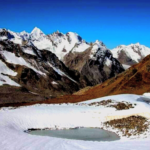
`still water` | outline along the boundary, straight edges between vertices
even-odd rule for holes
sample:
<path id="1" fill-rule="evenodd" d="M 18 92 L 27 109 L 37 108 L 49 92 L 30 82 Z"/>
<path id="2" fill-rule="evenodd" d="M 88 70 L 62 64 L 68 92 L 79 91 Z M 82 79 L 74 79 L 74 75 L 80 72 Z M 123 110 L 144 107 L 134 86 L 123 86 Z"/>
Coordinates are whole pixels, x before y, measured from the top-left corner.
<path id="1" fill-rule="evenodd" d="M 58 138 L 71 139 L 77 140 L 94 141 L 113 141 L 121 139 L 119 137 L 119 136 L 112 132 L 107 131 L 102 129 L 94 128 L 74 128 L 76 129 L 71 129 L 55 130 L 38 130 L 29 132 L 29 134 L 35 135 L 46 136 L 54 137 Z"/>

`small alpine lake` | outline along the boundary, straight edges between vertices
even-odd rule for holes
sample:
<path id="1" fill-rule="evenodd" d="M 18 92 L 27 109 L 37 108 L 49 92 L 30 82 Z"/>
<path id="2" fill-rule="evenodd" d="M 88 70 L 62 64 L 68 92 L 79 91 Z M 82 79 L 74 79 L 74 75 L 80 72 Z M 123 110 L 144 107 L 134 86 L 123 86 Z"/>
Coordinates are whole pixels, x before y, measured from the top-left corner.
<path id="1" fill-rule="evenodd" d="M 120 137 L 116 134 L 112 132 L 107 131 L 102 129 L 96 128 L 74 128 L 72 129 L 73 128 L 69 129 L 53 130 L 34 130 L 29 132 L 29 134 L 35 135 L 46 136 L 54 137 L 58 138 L 69 139 L 77 140 L 92 141 L 115 141 L 120 139 Z"/>

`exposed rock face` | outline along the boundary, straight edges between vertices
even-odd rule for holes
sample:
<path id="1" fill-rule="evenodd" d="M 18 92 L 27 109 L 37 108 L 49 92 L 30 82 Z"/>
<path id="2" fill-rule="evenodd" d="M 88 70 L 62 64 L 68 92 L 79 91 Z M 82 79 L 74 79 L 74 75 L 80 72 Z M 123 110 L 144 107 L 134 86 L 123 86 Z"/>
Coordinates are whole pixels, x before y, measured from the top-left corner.
<path id="1" fill-rule="evenodd" d="M 49 51 L 44 50 L 40 51 L 35 47 L 33 46 L 21 46 L 12 42 L 5 40 L 7 41 L 0 41 L 0 57 L 1 77 L 0 75 L 1 84 L 3 85 L 7 84 L 10 85 L 10 84 L 9 80 L 15 82 L 15 84 L 11 84 L 11 86 L 20 86 L 26 88 L 27 90 L 42 96 L 46 98 L 55 97 L 59 95 L 70 94 L 74 92 L 87 85 L 87 83 L 82 77 L 79 72 L 70 70 L 70 69 L 65 66 L 56 56 L 56 55 Z M 15 72 L 15 75 L 10 72 L 6 71 L 8 69 Z M 5 67 L 1 66 L 5 64 Z M 7 77 L 10 79 L 5 79 Z M 2 101 L 2 96 L 1 99 Z"/>
<path id="2" fill-rule="evenodd" d="M 86 50 L 82 52 L 76 52 L 74 49 L 65 56 L 63 61 L 65 64 L 65 65 L 78 71 L 89 81 L 91 86 L 94 85 L 101 83 L 110 78 L 124 71 L 124 69 L 118 60 L 114 58 L 111 52 L 106 48 L 104 44 L 98 41 L 91 46 L 91 47 Z"/>
<path id="3" fill-rule="evenodd" d="M 139 63 L 135 65 L 134 65 L 127 70 L 110 79 L 109 79 L 103 83 L 90 88 L 87 90 L 81 89 L 83 90 L 79 91 L 73 95 L 64 96 L 60 98 L 54 99 L 51 100 L 54 102 L 70 102 L 72 103 L 84 101 L 97 98 L 106 96 L 110 95 L 125 94 L 136 94 L 141 95 L 144 93 L 150 92 L 150 55 L 149 55 L 145 58 Z M 47 101 L 47 103 L 50 103 L 50 101 Z"/>
<path id="4" fill-rule="evenodd" d="M 119 73 L 123 72 L 124 70 L 121 64 L 113 57 L 111 52 L 107 49 L 103 43 L 98 41 L 90 44 L 84 41 L 78 34 L 71 32 L 64 34 L 58 31 L 53 33 L 54 34 L 46 35 L 39 29 L 35 28 L 30 34 L 24 31 L 20 33 L 16 33 L 9 30 L 4 29 L 0 29 L 0 86 L 7 85 L 18 87 L 23 87 L 29 91 L 36 94 L 40 95 L 41 97 L 48 98 L 54 97 L 66 94 L 71 94 L 87 86 L 92 86 L 101 83 L 110 78 L 115 76 Z"/>

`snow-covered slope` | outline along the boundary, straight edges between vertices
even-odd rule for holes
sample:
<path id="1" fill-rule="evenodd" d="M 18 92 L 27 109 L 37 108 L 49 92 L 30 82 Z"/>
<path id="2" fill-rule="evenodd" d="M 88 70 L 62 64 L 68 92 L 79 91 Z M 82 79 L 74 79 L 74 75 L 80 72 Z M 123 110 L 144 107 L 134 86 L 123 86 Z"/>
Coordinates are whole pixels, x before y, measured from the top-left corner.
<path id="1" fill-rule="evenodd" d="M 76 51 L 80 52 L 83 51 L 89 47 L 89 43 L 88 45 L 78 34 L 71 32 L 69 32 L 65 34 L 59 32 L 59 31 L 52 33 L 54 34 L 45 35 L 39 28 L 35 27 L 30 34 L 24 31 L 20 33 L 16 33 L 12 31 L 4 29 L 1 29 L 0 32 L 0 40 L 5 40 L 7 39 L 17 44 L 23 45 L 25 44 L 32 45 L 32 44 L 38 48 L 38 49 L 42 50 L 44 49 L 53 52 L 59 59 L 63 60 L 63 57 L 69 52 L 76 46 L 76 50 L 74 48 L 74 51 Z"/>
<path id="2" fill-rule="evenodd" d="M 48 39 L 47 35 L 44 34 L 39 28 L 35 27 L 29 35 L 29 39 L 27 40 L 30 44 L 31 43 L 39 49 L 41 50 L 44 49 L 51 51 L 53 51 L 53 49 L 52 42 Z"/>
<path id="3" fill-rule="evenodd" d="M 126 65 L 130 66 L 134 64 L 138 63 L 145 57 L 150 54 L 150 48 L 147 47 L 143 45 L 141 45 L 138 43 L 136 44 L 132 44 L 127 46 L 123 45 L 119 46 L 111 51 L 112 52 L 114 57 L 118 59 L 123 65 Z M 124 66 L 126 67 L 128 66 Z"/>
<path id="4" fill-rule="evenodd" d="M 7 84 L 15 86 L 21 86 L 19 84 L 9 78 L 9 75 L 14 76 L 18 75 L 17 74 L 17 73 L 7 67 L 5 63 L 3 63 L 0 59 L 0 86 L 4 84 Z"/>
<path id="5" fill-rule="evenodd" d="M 63 60 L 64 56 L 67 54 L 75 47 L 74 51 L 78 51 L 79 52 L 84 50 L 88 48 L 89 46 L 88 44 L 83 41 L 81 37 L 77 34 L 72 32 L 69 32 L 65 34 L 61 33 L 58 31 L 50 35 L 48 35 L 50 40 L 52 41 L 53 45 L 53 51 L 51 51 L 57 55 L 59 59 Z"/>
<path id="6" fill-rule="evenodd" d="M 18 33 L 8 30 L 4 29 L 0 29 L 0 40 L 5 40 L 7 39 L 17 44 L 23 45 L 25 44 L 32 45 L 32 44 L 38 48 L 38 49 L 42 50 L 44 49 L 53 52 L 59 59 L 63 61 L 65 55 L 67 55 L 70 51 L 75 52 L 83 52 L 89 48 L 91 47 L 91 45 L 83 40 L 77 33 L 69 32 L 65 34 L 62 33 L 58 31 L 48 35 L 44 34 L 39 28 L 35 27 L 30 34 L 25 31 Z M 137 63 L 150 53 L 150 48 L 147 47 L 138 43 L 136 44 L 132 44 L 127 46 L 123 45 L 119 46 L 116 48 L 112 50 L 113 56 L 119 60 L 123 65 L 129 65 L 130 66 Z M 95 44 L 94 48 L 93 46 L 93 51 L 97 49 L 100 45 L 97 43 L 100 41 L 96 41 L 96 42 L 91 44 Z M 125 69 L 129 67 L 125 66 Z"/>
<path id="7" fill-rule="evenodd" d="M 9 108 L 2 108 L 0 111 L 0 149 L 3 150 L 56 150 L 109 150 L 134 150 L 132 149 L 141 150 L 149 150 L 150 144 L 150 129 L 148 129 L 146 136 L 145 133 L 141 135 L 128 138 L 121 137 L 121 140 L 117 141 L 109 142 L 97 142 L 87 141 L 71 140 L 58 138 L 37 136 L 23 132 L 28 129 L 39 128 L 43 129 L 46 128 L 60 129 L 64 128 L 85 127 L 96 127 L 100 128 L 103 127 L 103 122 L 112 119 L 116 119 L 134 115 L 140 115 L 144 116 L 149 119 L 150 115 L 150 105 L 142 101 L 141 96 L 137 95 L 130 95 L 120 95 L 105 97 L 85 102 L 78 105 L 74 104 L 50 105 L 42 104 L 44 105 L 36 105 L 24 107 L 16 108 L 17 109 Z M 111 108 L 103 106 L 92 106 L 86 105 L 93 102 L 99 102 L 103 100 L 106 100 L 110 99 L 120 102 L 122 101 L 129 102 L 137 105 L 133 108 L 128 110 L 122 110 L 118 111 L 114 108 Z M 113 131 L 117 132 L 118 131 L 108 128 L 107 130 Z"/>
<path id="8" fill-rule="evenodd" d="M 0 42 L 0 85 L 6 85 L 15 86 L 14 88 L 18 88 L 16 86 L 21 86 L 21 88 L 25 88 L 32 92 L 37 93 L 37 94 L 46 96 L 48 100 L 48 98 L 55 97 L 59 95 L 68 94 L 70 94 L 78 90 L 82 87 L 84 87 L 87 85 L 85 81 L 83 86 L 80 81 L 84 80 L 78 72 L 73 71 L 68 68 L 58 59 L 56 55 L 51 52 L 46 50 L 42 50 L 42 51 L 38 49 L 33 45 L 29 46 L 30 45 L 24 45 L 24 46 L 16 44 L 13 42 L 9 40 L 3 40 L 1 41 Z M 14 100 L 10 97 L 6 97 L 6 94 L 3 94 L 0 92 L 3 96 L 3 98 L 1 95 L 1 98 L 0 103 L 4 102 L 5 103 L 11 102 Z M 44 35 L 39 31 L 35 32 L 32 32 L 38 35 L 40 34 Z M 3 36 L 4 36 L 8 37 L 9 33 L 6 31 Z M 17 96 L 16 94 L 14 99 L 16 98 L 17 100 Z M 18 102 L 23 100 L 20 100 L 18 97 Z M 5 89 L 6 92 L 9 89 Z M 58 84 L 53 84 L 53 83 L 57 83 Z M 6 99 L 8 98 L 8 102 Z"/>
<path id="9" fill-rule="evenodd" d="M 49 51 L 53 53 L 68 67 L 69 67 L 71 71 L 73 69 L 80 72 L 82 76 L 82 72 L 83 74 L 83 78 L 87 78 L 85 79 L 89 86 L 90 85 L 95 85 L 100 83 L 115 75 L 125 70 L 123 68 L 118 61 L 113 58 L 111 53 L 103 43 L 103 42 L 98 41 L 98 40 L 93 43 L 88 43 L 81 38 L 77 33 L 69 32 L 65 34 L 62 33 L 58 31 L 53 33 L 54 34 L 45 35 L 39 28 L 35 27 L 31 33 L 28 33 L 24 31 L 20 33 L 16 33 L 9 30 L 3 29 L 0 30 L 0 37 L 2 41 L 8 40 L 26 47 L 28 48 L 21 50 L 25 53 L 35 56 L 36 56 L 35 50 L 34 52 L 31 47 L 34 47 L 38 49 L 37 54 L 38 52 L 38 57 L 42 51 Z M 88 85 L 85 83 L 84 82 L 84 86 Z M 26 62 L 26 67 L 28 63 L 28 67 L 29 66 L 28 62 L 27 64 Z M 76 66 L 72 66 L 72 64 L 75 65 Z M 86 62 L 88 63 L 86 66 Z M 23 59 L 21 58 L 15 60 L 19 59 Z M 71 66 L 69 64 L 71 63 Z"/>

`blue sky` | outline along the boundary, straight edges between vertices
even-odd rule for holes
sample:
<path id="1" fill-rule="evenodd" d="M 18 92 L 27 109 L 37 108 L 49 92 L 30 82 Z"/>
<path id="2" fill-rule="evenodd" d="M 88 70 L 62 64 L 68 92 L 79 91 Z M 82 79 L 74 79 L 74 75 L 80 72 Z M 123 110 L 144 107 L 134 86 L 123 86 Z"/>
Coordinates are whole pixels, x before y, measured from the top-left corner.
<path id="1" fill-rule="evenodd" d="M 139 43 L 150 47 L 150 0 L 124 0 L 126 1 L 118 0 L 81 0 L 25 0 L 7 0 L 1 1 L 0 8 L 0 15 L 1 13 L 0 22 L 0 28 L 6 28 L 16 32 L 20 32 L 24 30 L 30 33 L 35 26 L 39 28 L 46 34 L 48 34 L 58 30 L 61 32 L 65 33 L 70 31 L 78 33 L 82 38 L 89 42 L 92 42 L 98 39 L 104 42 L 107 47 L 111 49 L 119 45 L 124 44 Z"/>

